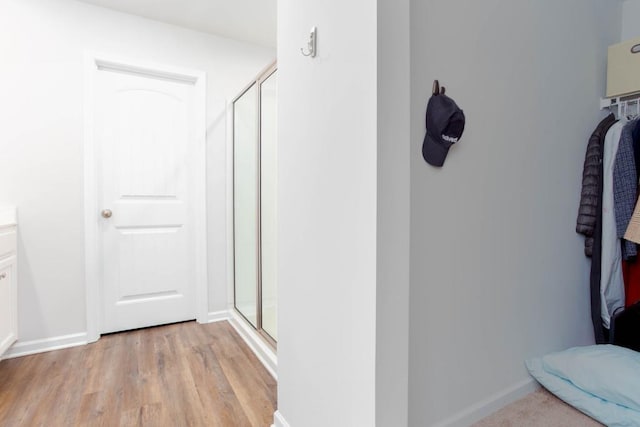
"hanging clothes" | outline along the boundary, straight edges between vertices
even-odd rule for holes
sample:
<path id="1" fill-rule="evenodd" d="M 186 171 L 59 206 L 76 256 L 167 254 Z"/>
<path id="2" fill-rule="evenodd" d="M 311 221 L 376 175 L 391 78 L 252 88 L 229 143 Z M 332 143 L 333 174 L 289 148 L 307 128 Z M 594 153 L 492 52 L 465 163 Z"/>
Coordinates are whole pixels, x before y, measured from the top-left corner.
<path id="1" fill-rule="evenodd" d="M 640 302 L 640 263 L 636 261 L 635 262 L 623 261 L 623 273 L 625 289 L 625 307 L 629 307 L 639 302 Z"/>
<path id="2" fill-rule="evenodd" d="M 625 286 L 625 306 L 629 307 L 640 301 L 640 263 L 637 258 L 627 262 L 623 262 L 623 271 Z M 624 236 L 626 240 L 636 243 L 640 242 L 640 204 L 637 200 L 635 207 Z M 636 180 L 640 174 L 640 120 L 633 121 L 632 134 L 636 165 Z"/>
<path id="3" fill-rule="evenodd" d="M 599 205 L 602 194 L 602 186 L 600 182 L 602 178 L 602 159 L 604 139 L 609 129 L 616 121 L 614 114 L 610 114 L 601 121 L 593 132 L 588 142 L 583 168 L 583 174 L 580 201 L 576 227 L 576 232 L 585 236 L 585 255 L 591 258 L 593 251 L 595 230 L 597 218 L 601 209 Z"/>
<path id="4" fill-rule="evenodd" d="M 640 301 L 640 263 L 637 257 L 625 256 L 630 254 L 627 250 L 631 244 L 635 250 L 637 256 L 637 236 L 633 237 L 633 227 L 630 226 L 631 216 L 626 222 L 625 233 L 631 228 L 631 232 L 629 236 L 623 235 L 624 240 L 623 251 L 623 274 L 625 289 L 625 307 L 627 308 L 632 306 Z M 620 152 L 623 150 L 623 144 L 627 144 L 631 143 L 633 151 L 635 170 L 635 174 L 631 175 L 628 170 L 625 174 L 627 180 L 635 184 L 635 193 L 631 194 L 634 186 L 629 186 L 628 183 L 621 183 L 627 192 L 625 197 L 632 200 L 631 204 L 633 207 L 638 199 L 638 188 L 637 183 L 640 176 L 640 119 L 636 119 L 625 126 L 617 158 L 621 156 Z M 628 200 L 626 206 L 622 206 L 619 213 L 617 200 L 616 203 L 616 218 L 618 229 L 618 233 L 620 233 L 620 226 L 625 224 L 618 224 L 618 215 L 625 212 L 625 217 L 629 210 Z M 614 168 L 614 184 L 617 188 L 619 180 L 622 179 Z M 631 165 L 627 162 L 626 168 Z M 633 211 L 632 216 L 637 214 Z M 636 209 L 632 207 L 632 211 Z"/>
<path id="5" fill-rule="evenodd" d="M 633 147 L 634 149 L 634 155 L 637 175 L 640 177 L 640 118 L 637 120 L 635 120 L 635 126 L 632 132 L 632 136 L 634 143 Z"/>
<path id="6" fill-rule="evenodd" d="M 637 248 L 635 243 L 624 239 L 624 235 L 631 219 L 637 198 L 638 186 L 638 176 L 635 158 L 633 132 L 637 123 L 637 119 L 628 123 L 623 127 L 614 165 L 613 177 L 614 209 L 616 224 L 616 229 L 617 237 L 622 240 L 622 257 L 626 261 L 637 256 Z"/>
<path id="7" fill-rule="evenodd" d="M 603 325 L 606 329 L 610 328 L 610 318 L 616 310 L 625 306 L 624 283 L 622 271 L 622 251 L 619 239 L 617 235 L 616 220 L 614 208 L 614 189 L 613 185 L 614 165 L 623 130 L 627 122 L 625 118 L 612 125 L 605 138 L 603 153 L 602 227 L 601 280 L 600 284 L 601 304 L 601 314 Z"/>
<path id="8" fill-rule="evenodd" d="M 585 254 L 592 257 L 590 273 L 590 287 L 591 315 L 595 341 L 599 344 L 608 343 L 608 331 L 604 330 L 601 314 L 601 299 L 600 288 L 601 278 L 602 220 L 603 164 L 602 159 L 604 140 L 608 131 L 616 122 L 615 116 L 611 114 L 602 120 L 590 137 L 585 158 L 580 206 L 578 220 L 577 232 L 583 234 L 588 233 L 585 242 Z"/>

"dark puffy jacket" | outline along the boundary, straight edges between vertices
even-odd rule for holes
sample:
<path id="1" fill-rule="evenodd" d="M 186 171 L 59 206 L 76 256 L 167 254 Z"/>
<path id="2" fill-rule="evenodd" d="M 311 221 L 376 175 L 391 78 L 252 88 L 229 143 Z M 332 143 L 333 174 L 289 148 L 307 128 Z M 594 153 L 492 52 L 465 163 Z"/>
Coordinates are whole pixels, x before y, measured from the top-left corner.
<path id="1" fill-rule="evenodd" d="M 594 131 L 591 136 L 588 143 L 584 162 L 583 173 L 581 196 L 577 221 L 576 231 L 586 236 L 585 243 L 585 252 L 586 256 L 591 257 L 593 250 L 593 239 L 596 223 L 598 204 L 602 192 L 599 186 L 601 171 L 600 165 L 602 161 L 604 140 L 607 133 L 610 128 L 616 121 L 615 116 L 612 113 L 603 119 Z"/>

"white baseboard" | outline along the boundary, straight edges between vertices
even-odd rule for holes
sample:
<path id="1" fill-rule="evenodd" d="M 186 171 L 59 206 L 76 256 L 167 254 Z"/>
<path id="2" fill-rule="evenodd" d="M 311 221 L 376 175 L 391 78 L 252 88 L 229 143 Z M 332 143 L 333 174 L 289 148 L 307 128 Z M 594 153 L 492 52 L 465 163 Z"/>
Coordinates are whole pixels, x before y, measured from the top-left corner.
<path id="1" fill-rule="evenodd" d="M 271 375 L 277 380 L 277 357 L 274 351 L 260 338 L 255 330 L 234 310 L 230 310 L 230 316 L 229 323 L 233 326 L 249 347 Z"/>
<path id="2" fill-rule="evenodd" d="M 2 359 L 8 359 L 56 350 L 83 345 L 87 345 L 87 333 L 76 333 L 78 334 L 73 334 L 37 340 L 25 341 L 19 341 L 10 348 L 5 355 L 2 356 Z"/>
<path id="3" fill-rule="evenodd" d="M 11 333 L 10 335 L 5 338 L 1 343 L 0 341 L 0 355 L 4 355 L 3 354 L 13 345 L 17 338 L 15 334 Z M 0 356 L 0 360 L 3 358 Z"/>
<path id="4" fill-rule="evenodd" d="M 434 427 L 467 427 L 478 421 L 479 421 L 507 405 L 515 401 L 520 399 L 530 393 L 536 391 L 540 387 L 537 382 L 530 378 L 495 394 L 471 406 L 447 419 L 436 424 Z"/>
<path id="5" fill-rule="evenodd" d="M 213 323 L 222 321 L 226 321 L 230 319 L 230 315 L 228 310 L 220 310 L 222 311 L 210 312 L 208 314 L 207 319 L 207 323 Z"/>
<path id="6" fill-rule="evenodd" d="M 274 412 L 274 423 L 271 427 L 290 427 L 290 426 L 279 411 Z"/>

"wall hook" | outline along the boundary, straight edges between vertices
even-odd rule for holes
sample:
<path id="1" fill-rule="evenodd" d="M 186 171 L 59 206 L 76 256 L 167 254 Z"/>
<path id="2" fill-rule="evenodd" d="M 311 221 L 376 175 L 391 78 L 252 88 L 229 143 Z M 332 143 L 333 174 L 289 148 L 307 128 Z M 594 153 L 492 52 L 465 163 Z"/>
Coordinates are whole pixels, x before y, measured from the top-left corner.
<path id="1" fill-rule="evenodd" d="M 434 80 L 432 88 L 432 95 L 436 96 L 439 95 L 444 95 L 446 91 L 446 89 L 443 85 L 441 88 L 439 81 L 438 80 Z"/>
<path id="2" fill-rule="evenodd" d="M 313 26 L 310 32 L 308 44 L 308 50 L 306 53 L 303 47 L 300 49 L 301 53 L 305 56 L 313 58 L 316 57 L 317 47 L 317 27 Z"/>

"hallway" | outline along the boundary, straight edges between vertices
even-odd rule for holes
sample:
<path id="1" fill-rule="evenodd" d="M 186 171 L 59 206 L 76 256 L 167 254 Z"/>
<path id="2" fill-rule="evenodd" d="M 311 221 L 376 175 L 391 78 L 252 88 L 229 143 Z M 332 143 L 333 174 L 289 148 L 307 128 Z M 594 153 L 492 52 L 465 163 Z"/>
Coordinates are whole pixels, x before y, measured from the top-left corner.
<path id="1" fill-rule="evenodd" d="M 182 323 L 103 336 L 98 342 L 90 345 L 0 361 L 0 426 L 68 426 L 85 425 L 126 426 L 135 425 L 160 426 L 270 426 L 276 406 L 276 383 L 229 323 L 223 322 L 202 325 L 195 322 Z"/>

